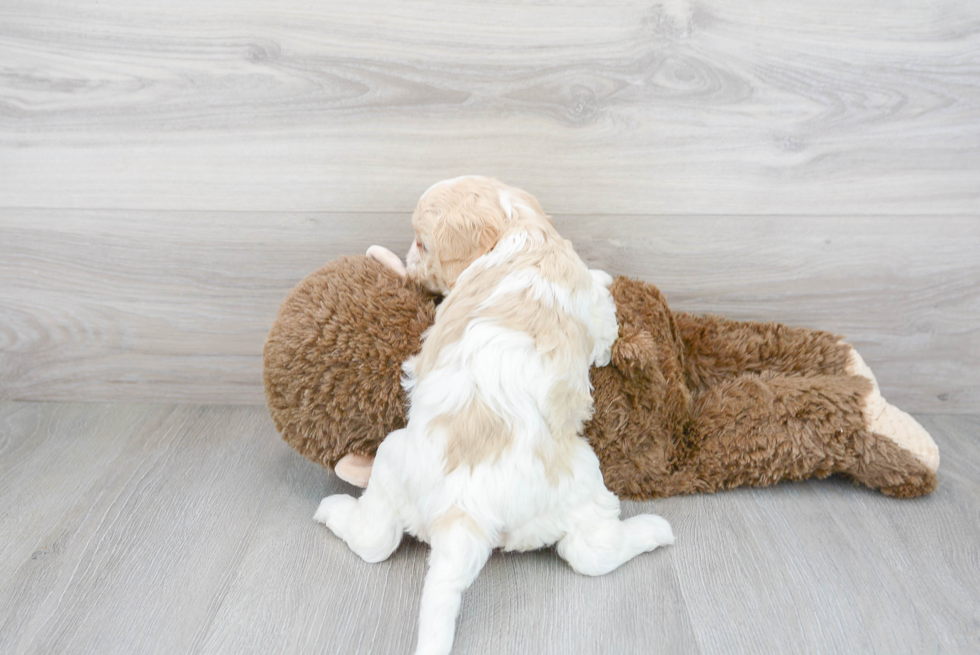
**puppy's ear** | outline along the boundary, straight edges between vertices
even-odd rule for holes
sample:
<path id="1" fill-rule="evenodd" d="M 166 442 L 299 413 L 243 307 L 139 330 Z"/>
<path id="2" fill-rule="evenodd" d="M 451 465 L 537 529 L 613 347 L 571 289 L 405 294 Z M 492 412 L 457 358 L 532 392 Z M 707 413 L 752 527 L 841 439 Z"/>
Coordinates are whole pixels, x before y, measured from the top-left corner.
<path id="1" fill-rule="evenodd" d="M 493 249 L 505 231 L 510 220 L 504 210 L 495 194 L 479 193 L 467 199 L 459 210 L 447 213 L 441 221 L 436 222 L 434 236 L 438 246 L 438 256 L 443 271 L 449 284 L 453 285 L 459 274 L 476 259 Z"/>

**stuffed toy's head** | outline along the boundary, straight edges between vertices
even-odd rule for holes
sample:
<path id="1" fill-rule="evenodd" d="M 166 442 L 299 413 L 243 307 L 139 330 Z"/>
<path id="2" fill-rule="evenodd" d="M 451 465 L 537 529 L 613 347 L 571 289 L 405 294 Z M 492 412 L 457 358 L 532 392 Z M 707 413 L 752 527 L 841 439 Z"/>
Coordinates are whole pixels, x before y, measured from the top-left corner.
<path id="1" fill-rule="evenodd" d="M 284 300 L 264 346 L 264 383 L 267 402 L 277 429 L 291 446 L 312 461 L 333 469 L 344 456 L 373 455 L 383 438 L 391 431 L 406 426 L 406 400 L 400 384 L 402 363 L 420 349 L 421 335 L 434 321 L 436 297 L 369 256 L 350 256 L 334 260 L 307 277 Z M 356 472 L 337 471 L 347 481 L 358 482 Z M 359 460 L 355 457 L 344 462 L 356 465 Z"/>

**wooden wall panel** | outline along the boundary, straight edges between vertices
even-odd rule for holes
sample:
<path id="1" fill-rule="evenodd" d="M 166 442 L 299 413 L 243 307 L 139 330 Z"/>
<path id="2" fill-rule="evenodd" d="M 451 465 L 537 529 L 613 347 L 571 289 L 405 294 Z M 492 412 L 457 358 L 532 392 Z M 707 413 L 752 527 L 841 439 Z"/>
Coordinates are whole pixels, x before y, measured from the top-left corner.
<path id="1" fill-rule="evenodd" d="M 236 0 L 5 0 L 0 6 L 0 396 L 7 398 L 261 402 L 258 352 L 282 295 L 304 275 L 331 258 L 377 242 L 402 249 L 409 237 L 407 217 L 420 193 L 434 181 L 472 171 L 495 175 L 532 191 L 594 263 L 659 283 L 679 308 L 822 327 L 846 333 L 861 347 L 893 400 L 917 411 L 968 411 L 980 408 L 977 271 L 980 168 L 980 3 L 850 0 L 603 2 L 331 2 Z"/>
<path id="2" fill-rule="evenodd" d="M 496 175 L 531 191 L 554 213 L 857 215 L 980 214 L 980 3 L 897 1 L 884 6 L 868 0 L 704 1 L 534 3 L 459 2 L 194 0 L 161 3 L 145 0 L 6 0 L 0 7 L 0 145 L 1 207 L 299 211 L 404 211 L 432 181 L 472 172 Z"/>
<path id="3" fill-rule="evenodd" d="M 391 214 L 220 213 L 3 210 L 0 219 L 0 399 L 126 400 L 240 403 L 261 402 L 261 346 L 282 298 L 305 275 L 335 256 L 361 252 L 374 242 L 402 251 L 412 237 L 407 215 Z M 870 218 L 557 216 L 554 221 L 590 264 L 658 284 L 676 309 L 749 320 L 774 320 L 844 333 L 863 352 L 890 400 L 912 411 L 975 412 L 980 404 L 980 226 L 973 219 L 940 217 Z"/>

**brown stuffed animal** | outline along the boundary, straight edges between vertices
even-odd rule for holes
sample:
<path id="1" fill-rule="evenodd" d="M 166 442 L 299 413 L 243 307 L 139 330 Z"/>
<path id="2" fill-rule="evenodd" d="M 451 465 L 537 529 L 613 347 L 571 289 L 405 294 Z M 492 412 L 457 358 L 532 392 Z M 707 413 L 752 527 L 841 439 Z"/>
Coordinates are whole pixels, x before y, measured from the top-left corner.
<path id="1" fill-rule="evenodd" d="M 621 276 L 611 285 L 620 329 L 609 366 L 592 369 L 595 409 L 584 435 L 597 453 L 607 487 L 622 498 L 643 499 L 840 474 L 893 497 L 915 497 L 934 491 L 940 453 L 930 436 L 912 417 L 884 401 L 871 372 L 854 349 L 832 333 L 767 323 L 741 322 L 671 312 L 656 286 Z M 435 319 L 437 298 L 406 279 L 401 261 L 388 250 L 374 246 L 367 257 L 345 257 L 330 263 L 304 279 L 285 299 L 264 347 L 264 388 L 272 417 L 283 438 L 302 455 L 337 472 L 344 480 L 366 487 L 375 450 L 388 433 L 406 425 L 405 397 L 400 386 L 401 363 L 419 351 L 422 334 Z"/>

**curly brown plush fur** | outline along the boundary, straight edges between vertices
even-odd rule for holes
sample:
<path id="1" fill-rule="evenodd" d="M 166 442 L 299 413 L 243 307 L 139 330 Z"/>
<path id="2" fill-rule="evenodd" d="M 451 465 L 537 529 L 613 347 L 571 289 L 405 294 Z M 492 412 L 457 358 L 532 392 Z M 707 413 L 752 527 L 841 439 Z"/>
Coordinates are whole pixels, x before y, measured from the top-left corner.
<path id="1" fill-rule="evenodd" d="M 584 433 L 599 457 L 607 488 L 624 498 L 644 499 L 840 474 L 889 495 L 914 498 L 936 488 L 936 474 L 894 441 L 869 430 L 861 410 L 872 386 L 868 379 L 846 373 L 850 347 L 830 333 L 767 323 L 742 322 L 672 313 L 656 286 L 620 276 L 611 287 L 621 331 L 610 366 L 591 370 L 596 410 Z M 307 458 L 331 468 L 347 453 L 372 455 L 387 432 L 405 426 L 405 399 L 400 387 L 401 363 L 419 350 L 422 334 L 435 318 L 435 298 L 367 257 L 347 257 L 330 263 L 309 276 L 285 299 L 266 343 L 264 381 L 270 412 L 285 440 Z"/>
<path id="2" fill-rule="evenodd" d="M 366 257 L 343 257 L 320 268 L 301 282 L 283 302 L 264 346 L 264 387 L 270 413 L 283 438 L 303 456 L 331 469 L 347 453 L 373 454 L 387 433 L 406 426 L 405 398 L 400 383 L 402 361 L 419 350 L 422 332 L 435 320 L 435 298 L 416 285 L 405 282 L 377 262 Z"/>

